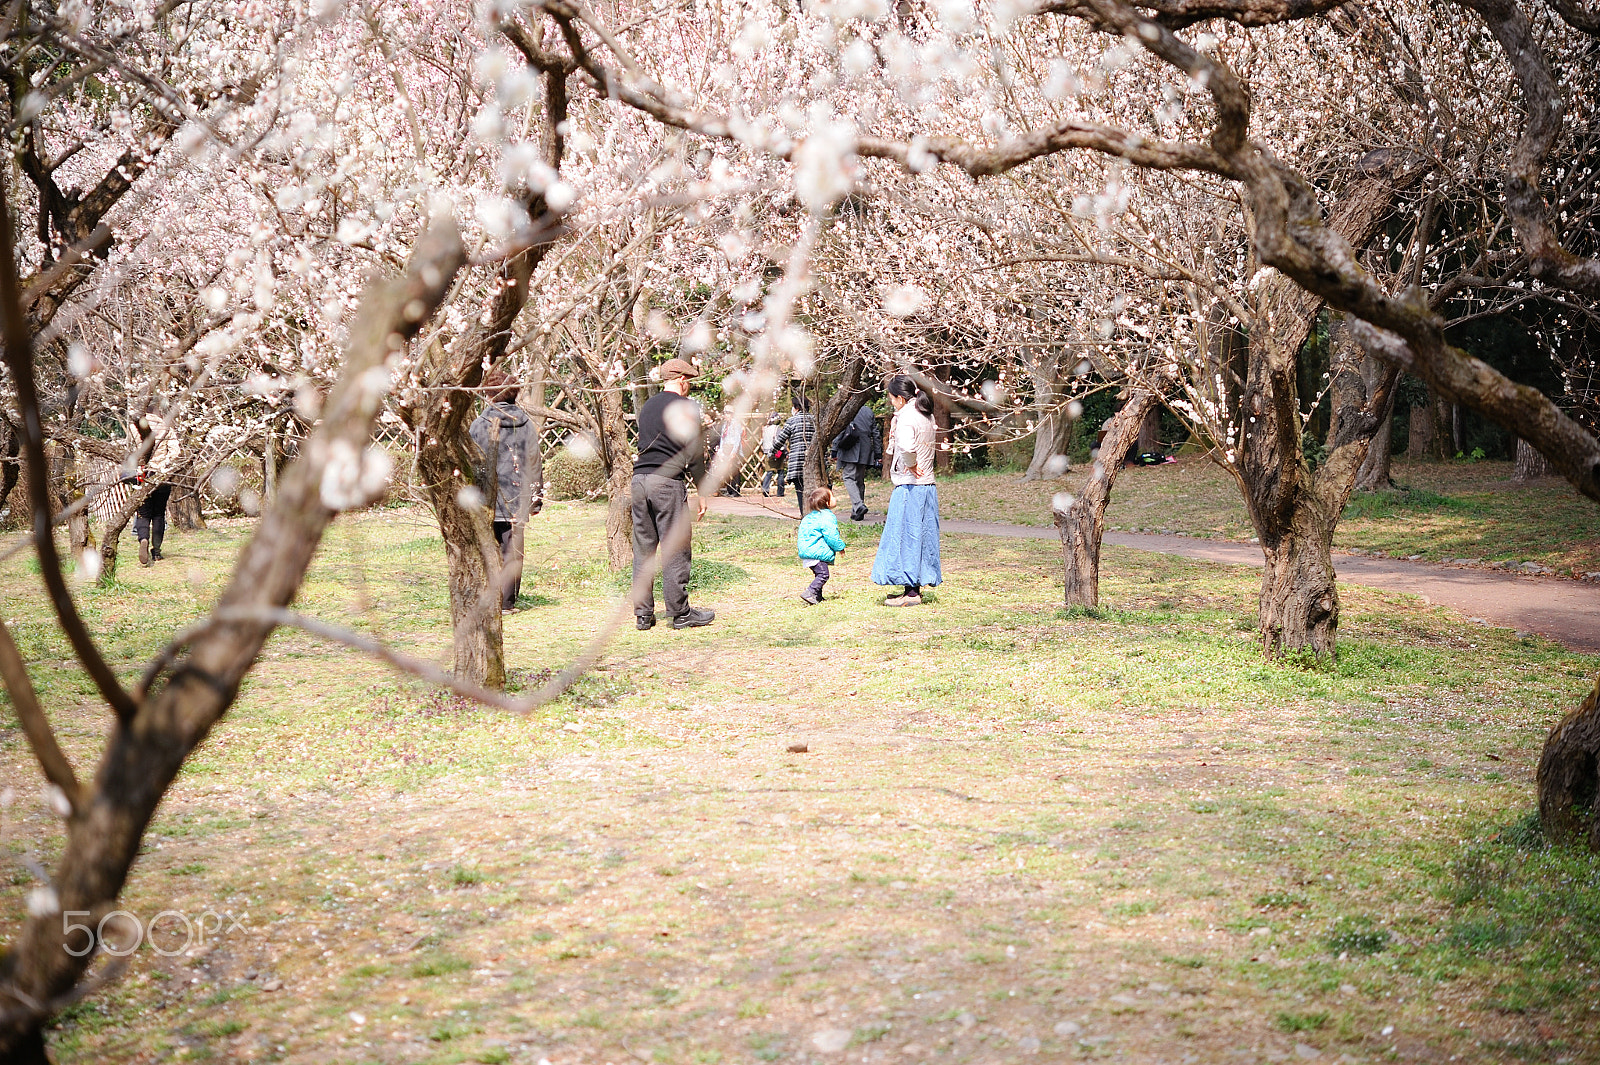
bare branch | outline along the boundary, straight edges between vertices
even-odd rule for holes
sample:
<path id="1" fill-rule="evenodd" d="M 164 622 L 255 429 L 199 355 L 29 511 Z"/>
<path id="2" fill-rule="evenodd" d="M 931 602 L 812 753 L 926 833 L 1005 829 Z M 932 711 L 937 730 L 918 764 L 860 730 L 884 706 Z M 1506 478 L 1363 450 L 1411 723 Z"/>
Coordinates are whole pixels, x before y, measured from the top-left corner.
<path id="1" fill-rule="evenodd" d="M 70 761 L 60 747 L 48 719 L 38 699 L 20 653 L 6 625 L 0 619 L 0 673 L 24 733 L 48 781 L 62 790 L 68 798 L 75 813 L 79 809 L 82 797 L 82 789 Z"/>

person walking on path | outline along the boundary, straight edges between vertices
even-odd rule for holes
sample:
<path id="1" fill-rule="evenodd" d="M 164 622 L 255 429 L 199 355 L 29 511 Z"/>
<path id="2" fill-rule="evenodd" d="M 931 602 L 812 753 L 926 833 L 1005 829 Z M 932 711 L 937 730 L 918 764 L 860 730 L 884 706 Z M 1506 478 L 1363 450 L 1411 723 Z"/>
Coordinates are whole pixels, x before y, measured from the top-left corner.
<path id="1" fill-rule="evenodd" d="M 769 496 L 773 478 L 777 480 L 777 495 L 782 498 L 786 477 L 786 468 L 783 461 L 784 457 L 776 447 L 776 440 L 781 430 L 780 419 L 777 412 L 772 412 L 768 417 L 767 424 L 763 426 L 761 437 L 761 451 L 766 460 L 766 467 L 761 484 L 762 496 Z"/>
<path id="2" fill-rule="evenodd" d="M 173 486 L 171 482 L 162 481 L 136 509 L 133 525 L 135 537 L 139 545 L 139 560 L 141 565 L 148 566 L 154 562 L 163 560 L 162 546 L 166 529 L 166 511 Z"/>
<path id="3" fill-rule="evenodd" d="M 858 522 L 864 520 L 868 510 L 865 500 L 865 478 L 872 464 L 873 454 L 878 448 L 875 416 L 870 404 L 864 403 L 846 428 L 834 441 L 833 453 L 852 505 L 850 520 Z"/>
<path id="4" fill-rule="evenodd" d="M 816 433 L 816 422 L 812 415 L 806 412 L 803 402 L 797 402 L 794 413 L 787 419 L 775 439 L 775 448 L 785 451 L 787 480 L 794 486 L 798 505 L 803 510 L 806 504 L 804 476 L 804 465 L 807 453 Z"/>
<path id="5" fill-rule="evenodd" d="M 706 502 L 698 487 L 705 474 L 706 463 L 699 405 L 687 398 L 691 382 L 699 373 L 692 363 L 675 357 L 660 367 L 664 390 L 652 397 L 638 410 L 638 452 L 631 481 L 634 610 L 638 630 L 650 629 L 656 622 L 653 580 L 641 581 L 642 574 L 660 550 L 663 593 L 674 629 L 708 626 L 716 616 L 713 610 L 690 608 L 686 592 L 691 570 L 691 538 L 687 513 L 686 475 L 697 484 L 697 520 L 705 514 Z M 669 536 L 682 536 L 682 546 L 669 551 L 661 549 Z"/>
<path id="6" fill-rule="evenodd" d="M 922 588 L 940 585 L 942 578 L 940 565 L 938 500 L 934 477 L 936 433 L 932 399 L 907 376 L 896 376 L 886 388 L 895 412 L 889 432 L 893 452 L 890 474 L 893 485 L 886 519 L 870 578 L 877 585 L 901 585 L 903 590 L 886 598 L 885 606 L 920 606 Z"/>
<path id="7" fill-rule="evenodd" d="M 739 497 L 742 491 L 745 429 L 743 421 L 735 416 L 731 407 L 724 409 L 719 429 L 716 459 L 720 460 L 725 453 L 731 456 L 731 465 L 725 482 L 718 494 L 731 497 Z"/>
<path id="8" fill-rule="evenodd" d="M 501 551 L 501 601 L 503 614 L 513 612 L 520 592 L 526 519 L 542 510 L 542 485 L 536 483 L 533 468 L 536 457 L 531 418 L 516 402 L 521 386 L 509 375 L 497 369 L 486 375 L 487 405 L 469 428 L 469 434 L 486 458 L 479 482 L 493 511 L 493 530 Z"/>
<path id="9" fill-rule="evenodd" d="M 162 549 L 166 527 L 166 514 L 181 453 L 181 448 L 171 418 L 158 415 L 152 409 L 137 427 L 134 441 L 137 452 L 148 446 L 152 450 L 146 465 L 141 465 L 135 475 L 122 479 L 142 485 L 156 479 L 157 486 L 136 509 L 133 524 L 140 564 L 147 567 L 164 558 Z"/>
<path id="10" fill-rule="evenodd" d="M 813 572 L 813 581 L 800 598 L 806 605 L 817 605 L 822 598 L 823 588 L 830 576 L 830 565 L 847 545 L 840 535 L 837 520 L 831 509 L 833 502 L 833 492 L 825 487 L 812 488 L 807 501 L 810 510 L 801 520 L 797 533 L 797 546 L 799 558 Z"/>

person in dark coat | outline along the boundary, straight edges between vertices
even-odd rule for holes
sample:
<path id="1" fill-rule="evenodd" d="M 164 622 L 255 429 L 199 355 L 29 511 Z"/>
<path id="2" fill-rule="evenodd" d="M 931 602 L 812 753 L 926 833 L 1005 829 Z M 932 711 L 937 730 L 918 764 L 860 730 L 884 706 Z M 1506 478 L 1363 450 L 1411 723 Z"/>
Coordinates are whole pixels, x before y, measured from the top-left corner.
<path id="1" fill-rule="evenodd" d="M 636 628 L 643 631 L 655 625 L 654 581 L 642 581 L 643 572 L 659 551 L 662 555 L 660 569 L 664 597 L 674 630 L 709 625 L 716 615 L 713 610 L 690 607 L 686 590 L 691 571 L 691 538 L 686 538 L 682 547 L 669 553 L 661 551 L 662 542 L 680 520 L 687 521 L 687 477 L 698 486 L 705 476 L 706 459 L 700 407 L 687 397 L 692 380 L 700 371 L 689 361 L 675 357 L 660 367 L 664 390 L 648 399 L 638 410 L 638 452 L 630 485 Z M 697 518 L 705 516 L 705 497 L 697 491 Z"/>
<path id="2" fill-rule="evenodd" d="M 865 477 L 872 467 L 874 455 L 880 450 L 877 434 L 877 421 L 870 404 L 863 403 L 847 427 L 834 439 L 833 453 L 852 504 L 851 521 L 863 521 L 867 513 L 865 498 Z"/>
<path id="3" fill-rule="evenodd" d="M 501 550 L 501 591 L 502 613 L 515 611 L 523 567 L 523 547 L 526 518 L 542 510 L 542 485 L 534 483 L 533 468 L 537 455 L 531 418 L 515 401 L 521 386 L 503 371 L 491 370 L 484 380 L 488 403 L 469 428 L 469 434 L 486 458 L 479 484 L 486 497 L 485 504 L 493 507 L 493 529 Z M 494 464 L 495 476 L 489 477 L 489 463 Z"/>
<path id="4" fill-rule="evenodd" d="M 774 442 L 774 450 L 782 450 L 786 456 L 786 480 L 795 487 L 798 504 L 803 513 L 806 504 L 804 477 L 804 464 L 808 450 L 816 435 L 817 428 L 815 419 L 806 409 L 802 402 L 796 400 L 794 413 L 784 422 Z"/>

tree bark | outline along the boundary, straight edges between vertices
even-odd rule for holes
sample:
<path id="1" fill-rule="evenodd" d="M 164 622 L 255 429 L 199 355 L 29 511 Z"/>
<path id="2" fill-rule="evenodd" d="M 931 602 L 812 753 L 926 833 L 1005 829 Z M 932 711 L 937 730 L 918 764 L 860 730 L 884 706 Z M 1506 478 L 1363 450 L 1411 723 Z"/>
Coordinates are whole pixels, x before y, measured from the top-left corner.
<path id="1" fill-rule="evenodd" d="M 21 435 L 5 414 L 0 411 L 0 511 L 4 510 L 12 492 L 16 487 L 20 479 L 22 466 L 20 458 Z"/>
<path id="2" fill-rule="evenodd" d="M 197 488 L 187 483 L 175 484 L 169 503 L 169 514 L 172 525 L 187 531 L 203 530 L 205 526 L 201 503 L 201 497 Z"/>
<path id="3" fill-rule="evenodd" d="M 1063 353 L 1057 352 L 1049 358 L 1029 365 L 1029 372 L 1032 379 L 1037 417 L 1033 453 L 1021 480 L 1027 482 L 1045 479 L 1052 459 L 1065 456 L 1071 440 L 1072 424 L 1065 411 L 1068 393 L 1062 371 Z"/>
<path id="4" fill-rule="evenodd" d="M 1139 425 L 1135 454 L 1156 453 L 1163 451 L 1160 439 L 1160 420 L 1161 410 L 1159 406 L 1154 406 L 1145 413 L 1143 421 Z"/>
<path id="5" fill-rule="evenodd" d="M 1600 852 L 1600 819 L 1597 815 L 1596 800 L 1600 793 L 1600 677 L 1596 684 L 1579 708 L 1569 714 L 1549 733 L 1542 752 L 1536 775 L 1540 822 L 1546 838 L 1558 844 L 1580 843 Z"/>
<path id="6" fill-rule="evenodd" d="M 101 537 L 100 545 L 101 559 L 100 584 L 108 586 L 114 582 L 119 552 L 120 535 L 134 516 L 137 510 L 154 491 L 158 485 L 155 481 L 137 487 L 119 509 L 107 519 Z"/>
<path id="7" fill-rule="evenodd" d="M 1516 441 L 1515 457 L 1512 481 L 1518 484 L 1527 484 L 1536 479 L 1550 475 L 1551 471 L 1550 463 L 1541 453 L 1519 437 Z"/>
<path id="8" fill-rule="evenodd" d="M 1273 337 L 1251 342 L 1270 345 L 1266 351 L 1252 355 L 1245 391 L 1245 412 L 1250 416 L 1235 469 L 1265 559 L 1257 617 L 1264 653 L 1273 656 L 1303 648 L 1318 657 L 1335 655 L 1340 606 L 1331 559 L 1333 533 L 1394 391 L 1399 372 L 1393 366 L 1374 366 L 1352 339 L 1346 317 L 1337 313 L 1330 321 L 1332 412 L 1327 460 L 1313 473 L 1303 456 L 1294 352 L 1273 343 Z"/>
<path id="9" fill-rule="evenodd" d="M 1286 651 L 1308 649 L 1316 656 L 1335 656 L 1335 643 L 1340 607 L 1331 560 L 1332 519 L 1308 500 L 1295 508 L 1288 526 L 1273 530 L 1271 537 L 1261 537 L 1265 564 L 1258 606 L 1258 621 L 1265 654 L 1276 656 Z"/>
<path id="10" fill-rule="evenodd" d="M 1135 390 L 1112 420 L 1083 493 L 1064 510 L 1055 510 L 1055 520 L 1062 544 L 1064 565 L 1064 603 L 1069 608 L 1077 607 L 1092 611 L 1098 608 L 1098 570 L 1103 531 L 1103 518 L 1115 480 L 1151 411 L 1160 409 L 1158 397 L 1148 390 Z"/>
<path id="11" fill-rule="evenodd" d="M 607 471 L 608 506 L 607 510 L 606 535 L 608 562 L 614 570 L 624 570 L 632 565 L 632 530 L 631 485 L 633 465 L 632 449 L 629 442 L 627 422 L 619 389 L 600 389 L 596 393 L 599 404 L 602 455 Z"/>
<path id="12" fill-rule="evenodd" d="M 1395 394 L 1391 388 L 1386 408 L 1378 415 L 1379 423 L 1368 447 L 1367 453 L 1357 470 L 1352 487 L 1353 491 L 1379 491 L 1392 486 L 1392 428 Z M 1369 390 L 1377 387 L 1385 367 L 1375 359 L 1365 359 L 1362 364 L 1363 378 Z"/>
<path id="13" fill-rule="evenodd" d="M 808 489 L 821 486 L 831 487 L 831 472 L 828 461 L 831 444 L 851 421 L 867 399 L 867 392 L 861 385 L 866 363 L 864 357 L 852 355 L 847 358 L 839 384 L 825 405 L 812 402 L 816 415 L 816 434 L 808 449 L 804 462 L 804 482 Z M 802 514 L 808 510 L 806 499 L 797 501 Z"/>
<path id="14" fill-rule="evenodd" d="M 1071 438 L 1072 424 L 1059 405 L 1041 413 L 1036 427 L 1033 452 L 1028 466 L 1021 479 L 1025 482 L 1044 480 L 1049 474 L 1052 459 L 1056 459 L 1058 463 L 1066 457 Z M 1058 474 L 1066 472 L 1066 466 L 1062 465 Z"/>

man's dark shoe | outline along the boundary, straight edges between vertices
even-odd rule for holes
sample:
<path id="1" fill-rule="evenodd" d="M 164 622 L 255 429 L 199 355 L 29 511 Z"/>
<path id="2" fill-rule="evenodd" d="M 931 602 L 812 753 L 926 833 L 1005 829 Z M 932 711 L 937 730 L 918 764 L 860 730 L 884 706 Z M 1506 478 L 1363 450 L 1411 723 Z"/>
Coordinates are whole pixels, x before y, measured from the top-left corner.
<path id="1" fill-rule="evenodd" d="M 673 618 L 672 625 L 674 629 L 680 629 L 705 626 L 710 624 L 714 620 L 715 614 L 713 610 L 707 609 L 690 608 L 683 614 Z"/>
<path id="2" fill-rule="evenodd" d="M 139 546 L 138 555 L 139 561 L 142 566 L 147 566 L 151 565 L 152 559 L 149 541 L 141 538 L 138 542 Z"/>
<path id="3" fill-rule="evenodd" d="M 854 509 L 849 519 L 856 522 L 862 522 L 867 515 L 868 511 L 865 507 Z"/>
<path id="4" fill-rule="evenodd" d="M 163 560 L 164 557 L 160 548 L 152 547 L 150 553 L 151 559 L 155 561 Z"/>
<path id="5" fill-rule="evenodd" d="M 650 629 L 656 624 L 656 618 L 652 615 L 650 616 L 636 616 L 636 628 L 641 631 Z"/>

